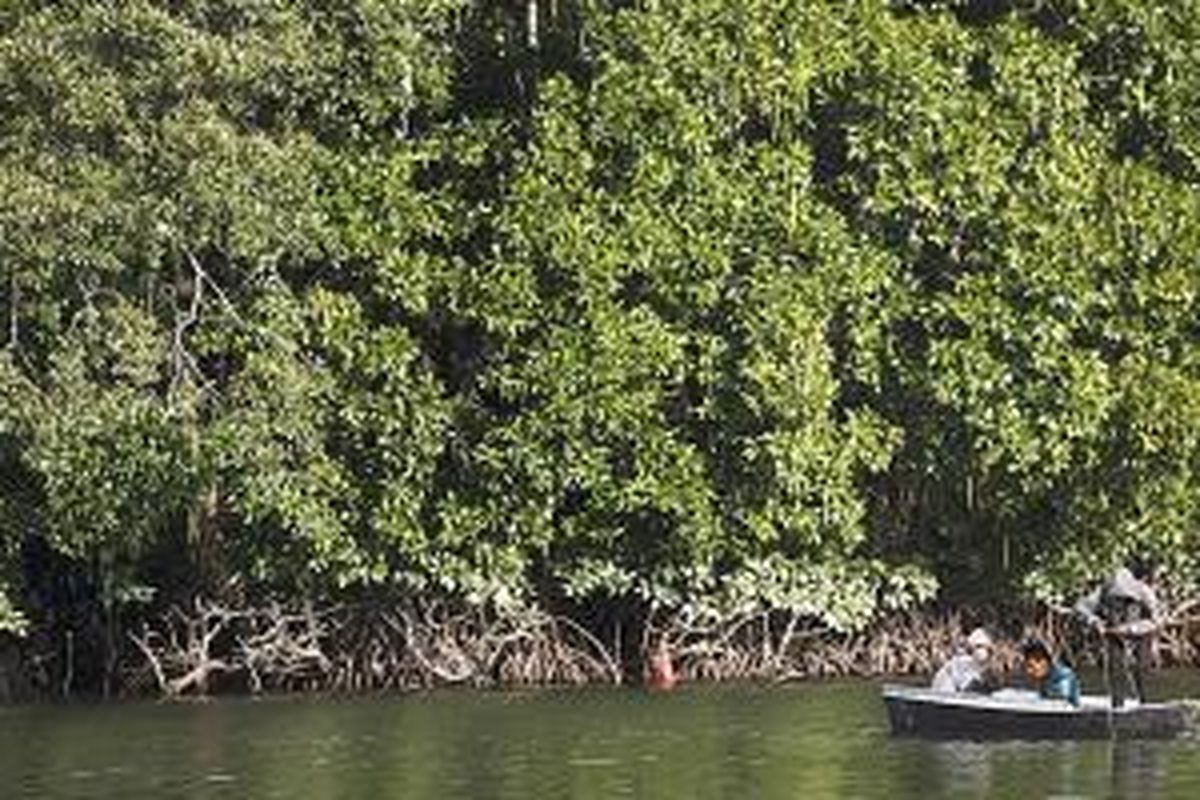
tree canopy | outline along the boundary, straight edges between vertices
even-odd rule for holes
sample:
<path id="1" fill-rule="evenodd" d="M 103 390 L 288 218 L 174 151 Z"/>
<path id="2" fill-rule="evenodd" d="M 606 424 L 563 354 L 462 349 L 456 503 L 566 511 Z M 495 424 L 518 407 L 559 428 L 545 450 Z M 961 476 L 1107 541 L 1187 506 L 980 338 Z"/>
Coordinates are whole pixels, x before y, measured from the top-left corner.
<path id="1" fill-rule="evenodd" d="M 961 603 L 1027 595 L 1053 599 L 1134 552 L 1154 556 L 1185 586 L 1200 581 L 1200 2 L 1126 0 L 686 0 L 325 0 L 12 1 L 0 14 L 0 627 L 22 633 L 53 618 L 55 575 L 70 576 L 110 610 L 200 591 L 324 598 L 357 591 L 446 594 L 480 603 L 794 608 L 835 629 L 855 629 L 880 613 L 934 597 Z"/>

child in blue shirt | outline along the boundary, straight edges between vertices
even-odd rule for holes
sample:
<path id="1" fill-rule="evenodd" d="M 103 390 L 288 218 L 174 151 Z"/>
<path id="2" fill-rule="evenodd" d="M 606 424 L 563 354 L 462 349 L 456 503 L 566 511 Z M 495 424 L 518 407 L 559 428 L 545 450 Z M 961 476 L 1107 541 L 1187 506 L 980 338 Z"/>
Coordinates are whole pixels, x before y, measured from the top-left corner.
<path id="1" fill-rule="evenodd" d="M 1070 668 L 1053 658 L 1047 646 L 1039 640 L 1034 639 L 1025 643 L 1022 649 L 1024 672 L 1031 685 L 1037 689 L 1042 698 L 1060 699 L 1065 700 L 1075 706 L 1080 705 L 1080 684 L 1075 674 Z"/>

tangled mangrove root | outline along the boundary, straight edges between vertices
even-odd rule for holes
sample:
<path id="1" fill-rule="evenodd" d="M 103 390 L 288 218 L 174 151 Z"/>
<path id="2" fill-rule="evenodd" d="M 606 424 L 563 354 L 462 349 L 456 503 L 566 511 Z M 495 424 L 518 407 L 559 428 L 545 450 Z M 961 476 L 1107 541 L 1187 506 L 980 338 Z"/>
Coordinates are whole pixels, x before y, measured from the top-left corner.
<path id="1" fill-rule="evenodd" d="M 174 606 L 160 619 L 157 626 L 144 625 L 141 633 L 128 636 L 143 657 L 161 693 L 169 697 L 207 693 L 211 680 L 242 676 L 252 691 L 315 679 L 329 672 L 332 665 L 321 648 L 328 631 L 324 614 L 318 614 L 308 605 L 299 613 L 287 613 L 276 603 L 261 609 L 233 609 L 197 598 L 190 611 Z"/>
<path id="2" fill-rule="evenodd" d="M 607 648 L 585 628 L 570 619 L 535 610 L 457 609 L 441 603 L 414 603 L 390 608 L 340 607 L 316 611 L 310 606 L 289 610 L 275 603 L 259 608 L 231 608 L 199 599 L 188 609 L 175 607 L 137 634 L 129 634 L 142 662 L 128 670 L 131 688 L 145 687 L 147 673 L 162 696 L 204 695 L 215 687 L 231 687 L 251 691 L 356 691 L 424 688 L 441 685 L 502 686 L 603 683 L 621 683 L 622 671 Z"/>
<path id="3" fill-rule="evenodd" d="M 970 627 L 985 624 L 996 635 L 999 666 L 1013 673 L 1020 669 L 1020 642 L 1035 635 L 1078 666 L 1099 666 L 1102 648 L 1098 639 L 1070 616 L 1054 609 L 1024 610 L 969 616 L 957 613 L 899 613 L 852 635 L 832 631 L 797 613 L 762 610 L 723 618 L 700 618 L 680 612 L 656 611 L 643 618 L 632 662 L 622 664 L 619 626 L 607 642 L 577 620 L 528 607 L 504 609 L 433 601 L 336 606 L 328 608 L 267 606 L 234 608 L 199 599 L 186 608 L 176 606 L 128 637 L 133 646 L 125 669 L 127 692 L 154 691 L 171 698 L 219 691 L 338 691 L 406 690 L 452 685 L 495 687 L 621 683 L 650 663 L 651 655 L 669 654 L 672 672 L 685 681 L 786 680 L 843 676 L 930 675 L 957 650 Z M 1200 641 L 1192 624 L 1171 624 L 1159 635 L 1156 662 L 1167 667 L 1200 664 Z"/>
<path id="4" fill-rule="evenodd" d="M 1053 609 L 1040 609 L 1035 612 L 994 613 L 988 617 L 973 615 L 969 625 L 961 613 L 907 613 L 887 618 L 858 633 L 844 634 L 817 627 L 794 615 L 778 612 L 762 612 L 702 625 L 683 617 L 661 620 L 649 627 L 642 651 L 649 654 L 652 643 L 665 642 L 674 655 L 686 681 L 763 680 L 781 681 L 823 677 L 929 675 L 957 651 L 970 627 L 985 625 L 997 636 L 996 657 L 1000 668 L 1013 674 L 1020 669 L 1020 643 L 1029 638 L 1038 637 L 1078 666 L 1099 666 L 1103 650 L 1098 639 L 1073 618 Z M 1200 664 L 1200 643 L 1192 624 L 1166 626 L 1157 639 L 1155 664 L 1164 668 Z"/>

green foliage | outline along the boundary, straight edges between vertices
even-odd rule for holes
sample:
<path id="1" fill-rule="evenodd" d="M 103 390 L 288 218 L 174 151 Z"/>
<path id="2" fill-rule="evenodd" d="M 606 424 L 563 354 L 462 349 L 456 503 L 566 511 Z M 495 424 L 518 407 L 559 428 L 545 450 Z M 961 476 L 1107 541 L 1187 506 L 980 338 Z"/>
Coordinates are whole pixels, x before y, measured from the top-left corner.
<path id="1" fill-rule="evenodd" d="M 0 362 L 0 627 L 18 627 L 23 549 L 35 540 L 69 563 L 108 571 L 125 596 L 169 597 L 215 575 L 248 590 L 319 595 L 380 586 L 506 602 L 640 603 L 642 607 L 793 608 L 842 631 L 935 594 L 953 600 L 1060 594 L 1134 551 L 1157 554 L 1186 586 L 1200 580 L 1200 328 L 1200 120 L 1199 5 L 1138 2 L 717 2 L 225 1 L 78 3 L 15 3 L 0 12 L 0 307 L 7 350 Z M 181 545 L 190 579 L 162 568 L 162 553 Z"/>
<path id="2" fill-rule="evenodd" d="M 28 619 L 13 603 L 9 595 L 8 587 L 2 587 L 0 591 L 0 632 L 6 633 L 20 637 L 26 635 L 28 628 Z"/>
<path id="3" fill-rule="evenodd" d="M 40 478 L 46 537 L 59 552 L 86 559 L 101 551 L 113 557 L 135 556 L 161 529 L 194 480 L 177 414 L 156 395 L 163 341 L 149 319 L 119 299 L 112 308 L 84 310 L 50 354 L 50 365 L 41 386 L 26 379 L 7 354 L 0 363 L 0 392 L 6 397 L 2 428 L 23 445 L 24 468 Z"/>

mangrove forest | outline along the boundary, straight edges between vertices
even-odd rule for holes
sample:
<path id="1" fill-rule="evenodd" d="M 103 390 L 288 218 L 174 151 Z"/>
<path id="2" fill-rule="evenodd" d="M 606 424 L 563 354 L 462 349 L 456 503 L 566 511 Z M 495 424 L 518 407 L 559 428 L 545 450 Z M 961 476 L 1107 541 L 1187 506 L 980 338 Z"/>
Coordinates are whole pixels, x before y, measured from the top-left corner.
<path id="1" fill-rule="evenodd" d="M 0 4 L 0 698 L 636 682 L 652 652 L 667 651 L 689 680 L 919 671 L 967 625 L 1019 614 L 1055 616 L 1100 575 L 1131 558 L 1152 560 L 1175 609 L 1200 592 L 1200 1 L 1114 0 L 3 0 Z M 1180 662 L 1200 653 L 1183 628 L 1168 650 Z"/>

